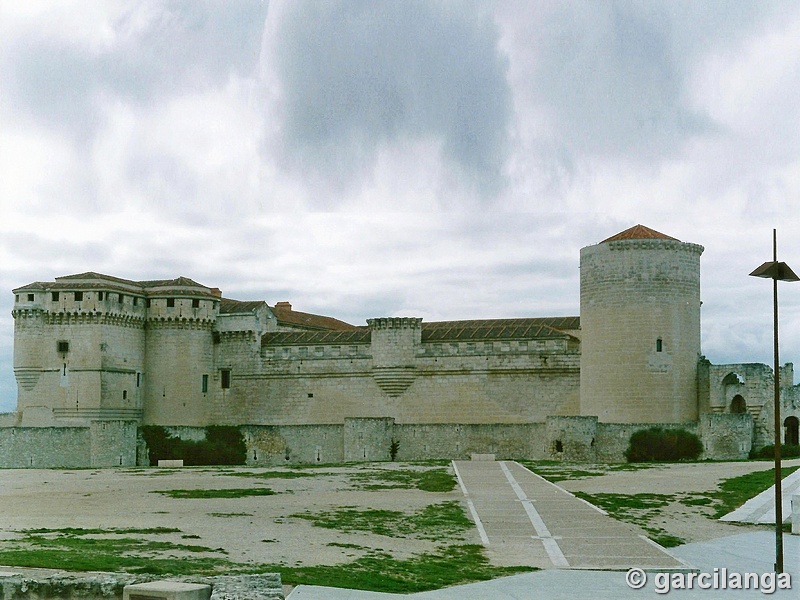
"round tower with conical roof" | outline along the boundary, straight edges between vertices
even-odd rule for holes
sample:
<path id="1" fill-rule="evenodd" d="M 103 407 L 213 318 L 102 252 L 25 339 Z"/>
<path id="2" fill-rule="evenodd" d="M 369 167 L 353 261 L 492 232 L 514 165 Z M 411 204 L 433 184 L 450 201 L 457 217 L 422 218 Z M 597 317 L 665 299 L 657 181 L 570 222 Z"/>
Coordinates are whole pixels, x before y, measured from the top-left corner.
<path id="1" fill-rule="evenodd" d="M 598 417 L 601 422 L 634 423 L 679 423 L 698 420 L 697 387 L 697 367 L 700 351 L 700 258 L 703 246 L 681 241 L 638 224 L 597 244 L 583 248 L 580 253 L 581 311 L 581 350 L 580 401 L 582 415 Z"/>

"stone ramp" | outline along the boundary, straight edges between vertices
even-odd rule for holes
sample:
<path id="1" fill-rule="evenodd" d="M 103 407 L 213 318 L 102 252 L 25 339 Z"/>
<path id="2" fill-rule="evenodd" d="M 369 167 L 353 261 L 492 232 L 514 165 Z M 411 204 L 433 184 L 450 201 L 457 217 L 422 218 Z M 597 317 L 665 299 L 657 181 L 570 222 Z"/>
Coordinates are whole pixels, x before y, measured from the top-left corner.
<path id="1" fill-rule="evenodd" d="M 775 486 L 773 485 L 768 489 L 752 498 L 740 507 L 720 518 L 721 521 L 765 524 L 775 524 Z M 791 498 L 793 494 L 800 494 L 800 469 L 781 480 L 783 522 L 787 523 L 791 522 L 792 511 L 791 504 Z"/>
<path id="2" fill-rule="evenodd" d="M 490 560 L 497 565 L 526 565 L 548 569 L 627 569 L 633 567 L 662 570 L 687 570 L 687 565 L 644 536 L 638 528 L 615 520 L 599 509 L 540 477 L 518 463 L 510 461 L 454 461 L 453 465 L 466 498 L 472 518 L 476 523 Z"/>

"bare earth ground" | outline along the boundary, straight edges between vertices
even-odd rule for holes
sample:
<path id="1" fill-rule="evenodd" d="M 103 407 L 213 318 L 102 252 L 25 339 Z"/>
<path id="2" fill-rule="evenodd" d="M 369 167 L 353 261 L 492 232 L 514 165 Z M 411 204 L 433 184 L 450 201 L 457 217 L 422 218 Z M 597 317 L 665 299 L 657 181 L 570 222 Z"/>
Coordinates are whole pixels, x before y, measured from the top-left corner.
<path id="1" fill-rule="evenodd" d="M 195 544 L 225 549 L 231 562 L 282 563 L 291 566 L 349 562 L 372 549 L 380 549 L 400 559 L 436 549 L 436 542 L 314 527 L 310 521 L 289 516 L 296 513 L 329 511 L 344 507 L 414 512 L 429 505 L 453 500 L 465 502 L 459 487 L 450 492 L 428 492 L 415 489 L 366 490 L 354 476 L 375 470 L 429 468 L 405 464 L 375 463 L 300 470 L 314 476 L 289 479 L 230 476 L 232 472 L 256 474 L 283 469 L 226 468 L 67 470 L 0 470 L 0 540 L 16 539 L 22 529 L 177 527 L 181 532 L 156 537 L 161 540 L 185 543 L 188 535 Z M 590 493 L 636 494 L 641 493 L 673 494 L 716 490 L 720 480 L 770 468 L 770 462 L 736 462 L 663 465 L 632 471 L 611 471 L 606 474 L 558 482 L 565 489 Z M 743 532 L 742 527 L 709 519 L 712 510 L 706 506 L 687 506 L 677 501 L 660 511 L 657 520 L 651 523 L 691 543 Z M 204 489 L 260 487 L 270 487 L 277 495 L 220 499 L 177 499 L 154 492 L 177 489 Z M 471 530 L 462 543 L 481 543 L 476 530 Z"/>

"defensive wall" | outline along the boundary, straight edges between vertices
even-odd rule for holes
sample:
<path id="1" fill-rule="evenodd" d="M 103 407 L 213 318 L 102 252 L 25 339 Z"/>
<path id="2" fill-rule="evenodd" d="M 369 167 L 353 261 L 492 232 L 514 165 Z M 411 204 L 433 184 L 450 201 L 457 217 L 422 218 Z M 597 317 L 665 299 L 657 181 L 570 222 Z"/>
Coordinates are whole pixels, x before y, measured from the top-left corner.
<path id="1" fill-rule="evenodd" d="M 674 424 L 630 423 L 622 424 L 602 423 L 595 417 L 548 417 L 545 422 L 496 424 L 458 423 L 399 424 L 392 418 L 351 418 L 339 424 L 296 425 L 240 425 L 247 449 L 246 464 L 253 466 L 303 465 L 390 460 L 392 445 L 396 443 L 396 460 L 469 459 L 472 454 L 494 454 L 500 459 L 554 460 L 568 462 L 622 462 L 631 435 L 636 431 L 650 427 L 681 428 L 698 435 L 703 442 L 705 459 L 725 460 L 746 458 L 752 446 L 753 420 L 751 414 L 702 414 L 699 422 Z M 148 463 L 146 451 L 134 421 L 93 421 L 89 427 L 64 427 L 46 428 L 0 427 L 0 468 L 74 468 L 131 466 Z M 205 436 L 205 428 L 181 426 L 165 428 L 172 434 L 183 439 L 202 440 Z"/>

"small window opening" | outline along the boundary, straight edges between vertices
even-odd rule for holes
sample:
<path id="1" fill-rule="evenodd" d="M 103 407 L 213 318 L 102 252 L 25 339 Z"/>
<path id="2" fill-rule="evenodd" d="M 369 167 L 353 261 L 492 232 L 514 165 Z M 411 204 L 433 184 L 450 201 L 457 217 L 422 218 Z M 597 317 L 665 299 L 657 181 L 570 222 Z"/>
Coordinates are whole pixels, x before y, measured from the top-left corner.
<path id="1" fill-rule="evenodd" d="M 127 390 L 123 390 L 122 397 L 123 400 L 127 400 Z"/>
<path id="2" fill-rule="evenodd" d="M 65 353 L 69 352 L 69 343 L 70 342 L 61 340 L 57 342 L 57 351 L 60 353 Z"/>
<path id="3" fill-rule="evenodd" d="M 16 294 L 15 297 L 15 302 L 19 302 L 19 294 Z"/>
<path id="4" fill-rule="evenodd" d="M 312 393 L 308 393 L 307 396 L 309 398 L 313 398 L 314 396 L 314 394 Z"/>
<path id="5" fill-rule="evenodd" d="M 52 296 L 52 301 L 56 301 L 56 303 L 59 299 L 59 292 L 52 292 L 51 298 Z"/>
<path id="6" fill-rule="evenodd" d="M 34 301 L 35 297 L 35 295 L 33 294 L 27 294 L 27 301 L 32 302 Z"/>
<path id="7" fill-rule="evenodd" d="M 122 304 L 124 299 L 124 295 L 123 294 L 119 294 L 118 297 L 118 303 Z"/>
<path id="8" fill-rule="evenodd" d="M 138 297 L 134 297 L 136 296 L 132 297 L 132 302 L 133 306 L 137 306 L 138 304 Z"/>
<path id="9" fill-rule="evenodd" d="M 207 393 L 208 391 L 208 374 L 203 374 L 202 377 L 201 389 L 202 393 Z"/>
<path id="10" fill-rule="evenodd" d="M 170 308 L 174 307 L 175 303 L 175 302 L 174 298 L 168 298 L 167 301 L 167 307 Z"/>
<path id="11" fill-rule="evenodd" d="M 193 299 L 192 302 L 192 308 L 198 308 L 200 307 L 200 303 L 199 299 Z"/>
<path id="12" fill-rule="evenodd" d="M 98 300 L 101 301 L 104 299 L 104 292 L 98 292 Z"/>
<path id="13" fill-rule="evenodd" d="M 555 450 L 558 454 L 563 452 L 563 444 L 561 440 L 556 440 L 555 445 Z"/>
<path id="14" fill-rule="evenodd" d="M 149 308 L 151 307 L 151 299 L 147 298 L 149 299 L 146 299 L 146 307 Z"/>
<path id="15" fill-rule="evenodd" d="M 136 386 L 137 388 L 140 387 L 141 379 L 141 374 L 142 373 L 138 372 L 136 374 Z"/>
<path id="16" fill-rule="evenodd" d="M 75 292 L 74 293 L 74 300 L 77 301 L 83 301 L 83 292 L 81 291 L 77 291 Z"/>
<path id="17" fill-rule="evenodd" d="M 222 389 L 229 389 L 231 382 L 231 371 L 226 369 L 221 371 L 221 385 Z"/>
<path id="18" fill-rule="evenodd" d="M 656 341 L 656 351 L 658 352 L 662 352 L 663 350 L 663 342 L 662 338 L 658 338 Z"/>

